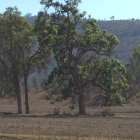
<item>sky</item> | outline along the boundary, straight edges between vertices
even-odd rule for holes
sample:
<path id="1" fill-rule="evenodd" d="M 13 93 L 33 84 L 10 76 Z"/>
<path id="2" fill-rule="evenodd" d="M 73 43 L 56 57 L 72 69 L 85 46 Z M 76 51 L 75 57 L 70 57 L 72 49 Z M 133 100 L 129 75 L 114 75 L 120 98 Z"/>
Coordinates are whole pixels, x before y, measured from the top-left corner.
<path id="1" fill-rule="evenodd" d="M 92 15 L 90 16 L 96 19 L 109 20 L 111 16 L 114 16 L 116 20 L 117 19 L 130 19 L 134 18 L 136 19 L 140 19 L 140 7 L 139 9 L 140 4 L 140 0 L 82 0 L 82 2 L 79 6 L 80 11 L 86 11 L 87 13 L 87 15 Z M 17 6 L 17 7 L 22 13 L 24 15 L 28 13 L 32 13 L 30 14 L 35 15 L 39 12 L 38 11 L 44 10 L 42 5 L 40 5 L 40 0 L 0 0 L 0 13 L 3 13 L 7 7 L 12 7 Z"/>

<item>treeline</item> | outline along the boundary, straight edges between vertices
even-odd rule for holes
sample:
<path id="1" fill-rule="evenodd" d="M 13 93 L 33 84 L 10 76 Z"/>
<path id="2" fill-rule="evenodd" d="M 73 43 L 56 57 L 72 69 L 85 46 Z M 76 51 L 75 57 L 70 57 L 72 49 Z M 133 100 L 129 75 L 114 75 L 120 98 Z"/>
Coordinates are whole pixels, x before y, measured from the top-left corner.
<path id="1" fill-rule="evenodd" d="M 85 19 L 85 13 L 80 13 L 77 7 L 79 2 L 78 0 L 73 1 L 69 0 L 61 2 L 52 0 L 46 1 L 41 0 L 41 4 L 45 5 L 46 9 L 38 13 L 37 17 L 34 24 L 32 24 L 24 17 L 20 13 L 17 8 L 7 8 L 5 12 L 0 15 L 0 90 L 0 94 L 5 95 L 13 93 L 17 99 L 17 105 L 18 113 L 22 113 L 21 94 L 21 80 L 24 84 L 25 100 L 25 113 L 30 113 L 28 97 L 28 79 L 31 69 L 43 65 L 48 64 L 51 60 L 52 56 L 54 57 L 57 63 L 57 67 L 54 68 L 45 84 L 45 87 L 53 89 L 49 97 L 53 96 L 58 101 L 69 98 L 71 98 L 73 102 L 76 98 L 79 105 L 79 114 L 83 115 L 86 113 L 85 106 L 85 97 L 87 93 L 87 89 L 90 87 L 94 87 L 100 91 L 103 99 L 103 105 L 108 106 L 114 104 L 125 104 L 125 99 L 122 95 L 124 89 L 128 88 L 126 76 L 126 68 L 121 61 L 112 56 L 114 50 L 119 43 L 117 36 L 107 31 L 101 30 L 95 20 L 91 18 Z M 53 9 L 52 13 L 49 9 Z"/>

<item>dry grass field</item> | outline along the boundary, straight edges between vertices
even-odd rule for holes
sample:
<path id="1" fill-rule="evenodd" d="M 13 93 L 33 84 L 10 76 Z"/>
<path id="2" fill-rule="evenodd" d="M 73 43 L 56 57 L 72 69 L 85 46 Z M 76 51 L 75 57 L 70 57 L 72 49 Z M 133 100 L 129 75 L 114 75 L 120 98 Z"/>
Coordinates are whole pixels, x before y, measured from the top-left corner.
<path id="1" fill-rule="evenodd" d="M 30 97 L 31 107 L 31 115 L 26 115 L 8 114 L 3 112 L 9 112 L 16 113 L 16 102 L 12 99 L 4 100 L 0 99 L 0 140 L 129 140 L 133 139 L 140 140 L 140 105 L 131 104 L 124 107 L 113 107 L 109 108 L 114 115 L 115 116 L 106 117 L 100 116 L 102 111 L 108 108 L 94 107 L 87 107 L 87 114 L 89 115 L 84 116 L 80 116 L 76 115 L 77 111 L 77 108 L 72 111 L 68 108 L 68 104 L 65 102 L 52 105 L 47 101 L 41 98 L 43 94 L 35 93 L 35 95 Z M 54 108 L 58 107 L 60 108 L 60 115 L 56 116 L 52 115 L 54 111 Z M 72 115 L 61 115 L 63 114 L 67 114 L 69 113 Z"/>

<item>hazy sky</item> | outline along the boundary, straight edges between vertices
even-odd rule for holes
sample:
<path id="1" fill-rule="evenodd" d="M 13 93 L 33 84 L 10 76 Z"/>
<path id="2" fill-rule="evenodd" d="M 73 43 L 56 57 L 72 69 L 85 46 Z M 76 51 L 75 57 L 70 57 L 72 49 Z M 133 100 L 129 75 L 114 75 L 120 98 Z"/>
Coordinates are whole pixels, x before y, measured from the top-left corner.
<path id="1" fill-rule="evenodd" d="M 140 20 L 140 0 L 82 0 L 82 4 L 79 5 L 79 9 L 82 11 L 85 11 L 93 17 L 97 19 L 108 19 L 112 16 L 115 16 L 115 19 L 129 19 L 133 18 L 137 19 L 138 17 Z M 10 7 L 17 6 L 18 8 L 22 13 L 24 15 L 27 13 L 31 13 L 34 15 L 38 13 L 38 11 L 42 10 L 44 6 L 40 5 L 40 0 L 0 0 L 0 13 L 4 12 L 6 7 L 12 6 Z"/>

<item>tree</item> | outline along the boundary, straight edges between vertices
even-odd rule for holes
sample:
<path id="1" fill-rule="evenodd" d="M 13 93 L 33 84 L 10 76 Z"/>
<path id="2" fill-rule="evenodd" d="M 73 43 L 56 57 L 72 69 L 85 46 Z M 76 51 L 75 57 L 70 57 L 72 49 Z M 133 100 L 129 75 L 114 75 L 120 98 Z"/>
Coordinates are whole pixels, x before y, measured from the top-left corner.
<path id="1" fill-rule="evenodd" d="M 127 69 L 127 75 L 128 81 L 132 88 L 136 90 L 140 89 L 139 88 L 140 82 L 140 72 L 139 74 L 140 68 L 140 45 L 137 45 L 136 47 L 135 45 L 132 56 L 129 61 L 129 64 L 127 66 L 128 71 Z"/>
<path id="2" fill-rule="evenodd" d="M 2 65 L 3 69 L 5 67 L 6 72 L 12 77 L 11 84 L 13 85 L 17 98 L 18 113 L 22 113 L 21 101 L 20 88 L 20 82 L 23 78 L 24 83 L 25 99 L 25 113 L 29 113 L 30 111 L 29 107 L 28 94 L 28 78 L 30 71 L 31 67 L 35 67 L 38 65 L 42 64 L 46 64 L 47 61 L 48 63 L 47 54 L 49 55 L 50 53 L 49 49 L 45 46 L 41 44 L 42 45 L 39 45 L 35 34 L 33 25 L 28 22 L 24 17 L 22 17 L 16 7 L 12 8 L 7 8 L 7 10 L 1 17 L 0 23 L 1 27 L 0 28 L 1 44 L 0 61 Z M 8 85 L 8 79 L 6 82 L 7 82 Z M 6 76 L 5 74 L 4 77 Z"/>
<path id="3" fill-rule="evenodd" d="M 21 99 L 20 90 L 19 73 L 19 69 L 18 64 L 19 62 L 18 57 L 20 53 L 19 49 L 18 51 L 19 46 L 16 44 L 18 39 L 18 36 L 16 31 L 18 31 L 18 29 L 16 29 L 16 24 L 21 25 L 22 21 L 19 16 L 20 14 L 16 8 L 7 8 L 7 11 L 1 16 L 0 23 L 0 28 L 1 46 L 1 55 L 0 53 L 1 58 L 1 62 L 3 61 L 9 68 L 11 75 L 14 88 L 14 92 L 16 93 L 17 101 L 18 113 L 22 113 Z"/>
<path id="4" fill-rule="evenodd" d="M 57 67 L 50 76 L 48 83 L 53 81 L 54 78 L 57 79 L 62 95 L 66 95 L 66 97 L 71 97 L 74 95 L 78 95 L 79 109 L 79 114 L 85 114 L 85 95 L 86 91 L 85 90 L 87 86 L 91 85 L 99 87 L 105 91 L 105 89 L 102 84 L 101 80 L 98 81 L 99 77 L 104 78 L 100 75 L 103 75 L 103 71 L 100 72 L 98 68 L 102 67 L 105 69 L 106 65 L 101 65 L 105 60 L 105 59 L 109 57 L 115 45 L 117 45 L 119 41 L 118 41 L 117 37 L 110 33 L 106 31 L 101 31 L 98 26 L 95 20 L 90 18 L 88 19 L 84 19 L 85 13 L 79 13 L 78 8 L 77 10 L 78 1 L 67 0 L 62 2 L 50 0 L 51 1 L 45 1 L 41 3 L 46 5 L 46 10 L 41 17 L 43 21 L 47 24 L 51 25 L 51 28 L 47 29 L 48 28 L 40 28 L 40 38 L 47 38 L 47 39 L 51 36 L 53 43 L 52 47 L 55 58 L 57 62 Z M 56 30 L 56 32 L 52 35 L 45 36 L 45 33 L 49 30 Z M 54 12 L 49 13 L 50 8 L 54 9 Z M 118 64 L 118 69 L 122 67 Z M 114 61 L 112 65 L 117 61 Z M 107 66 L 107 70 L 110 68 Z M 107 72 L 106 74 L 111 75 Z M 113 82 L 110 84 L 114 84 Z M 102 63 L 96 63 L 101 62 Z M 113 77 L 108 77 L 111 78 Z M 110 92 L 112 91 L 107 91 Z"/>
<path id="5" fill-rule="evenodd" d="M 48 61 L 47 55 L 50 55 L 50 52 L 48 48 L 45 47 L 47 46 L 38 46 L 38 47 L 35 52 L 30 55 L 27 56 L 26 52 L 23 57 L 22 67 L 24 80 L 24 84 L 25 98 L 25 113 L 28 114 L 30 113 L 29 105 L 28 96 L 28 78 L 31 67 L 36 67 L 38 65 L 43 65 L 47 63 Z"/>
<path id="6" fill-rule="evenodd" d="M 102 95 L 104 100 L 103 105 L 105 106 L 109 106 L 113 104 L 114 103 L 123 105 L 125 103 L 125 99 L 122 95 L 122 90 L 128 87 L 127 82 L 127 80 L 125 76 L 126 74 L 126 69 L 125 67 L 119 60 L 115 59 L 108 59 L 108 58 L 101 61 L 98 60 L 96 63 L 100 64 L 96 66 L 99 66 L 93 69 L 97 69 L 97 71 L 96 75 L 98 75 L 97 83 L 97 87 L 101 87 L 100 88 L 102 91 Z"/>
<path id="7" fill-rule="evenodd" d="M 11 78 L 11 81 L 13 84 L 15 95 L 16 93 L 17 101 L 18 113 L 22 113 L 21 95 L 20 90 L 20 81 L 23 74 L 25 78 L 25 72 L 27 76 L 27 71 L 25 67 L 27 65 L 26 61 L 29 56 L 26 54 L 27 50 L 31 49 L 34 36 L 33 32 L 33 28 L 31 24 L 23 17 L 21 17 L 20 13 L 16 7 L 13 8 L 9 7 L 9 9 L 8 7 L 2 16 L 1 15 L 0 24 L 0 28 L 1 46 L 0 59 L 1 63 L 5 64 L 8 67 L 5 69 L 9 74 Z M 26 80 L 24 80 L 25 84 L 25 97 L 26 99 Z M 26 100 L 25 99 L 25 104 L 26 104 Z M 2 65 L 3 67 L 4 69 L 4 65 Z M 8 81 L 6 81 L 7 83 L 8 85 Z"/>
<path id="8" fill-rule="evenodd" d="M 110 18 L 113 22 L 115 18 L 115 16 L 112 16 Z"/>

